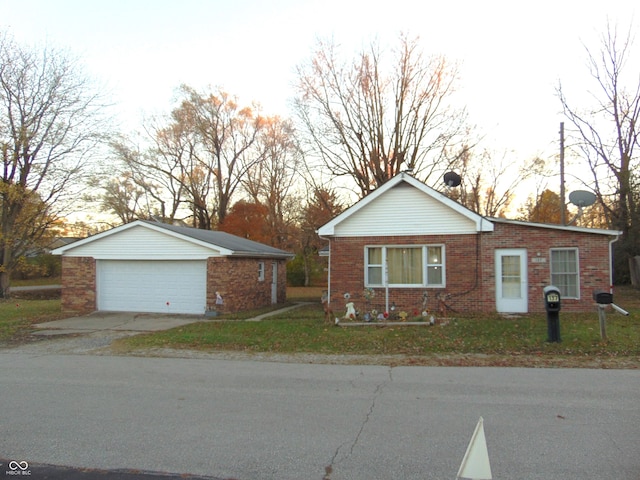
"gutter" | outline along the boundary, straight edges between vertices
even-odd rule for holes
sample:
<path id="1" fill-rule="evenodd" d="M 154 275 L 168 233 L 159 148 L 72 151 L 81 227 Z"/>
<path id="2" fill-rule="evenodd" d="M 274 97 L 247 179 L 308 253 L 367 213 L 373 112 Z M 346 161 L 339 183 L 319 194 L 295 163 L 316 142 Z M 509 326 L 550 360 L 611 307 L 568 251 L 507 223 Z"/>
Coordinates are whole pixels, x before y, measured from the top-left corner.
<path id="1" fill-rule="evenodd" d="M 329 251 L 327 271 L 327 294 L 328 298 L 327 301 L 327 305 L 330 306 L 331 302 L 331 246 L 330 239 L 322 236 L 318 235 L 320 239 L 324 240 L 329 242 Z M 315 232 L 318 233 L 318 231 Z"/>
<path id="2" fill-rule="evenodd" d="M 609 293 L 613 294 L 613 243 L 614 243 L 619 240 L 619 239 L 622 234 L 623 233 L 618 231 L 616 234 L 615 238 L 609 241 L 609 252 L 610 274 L 610 291 Z"/>

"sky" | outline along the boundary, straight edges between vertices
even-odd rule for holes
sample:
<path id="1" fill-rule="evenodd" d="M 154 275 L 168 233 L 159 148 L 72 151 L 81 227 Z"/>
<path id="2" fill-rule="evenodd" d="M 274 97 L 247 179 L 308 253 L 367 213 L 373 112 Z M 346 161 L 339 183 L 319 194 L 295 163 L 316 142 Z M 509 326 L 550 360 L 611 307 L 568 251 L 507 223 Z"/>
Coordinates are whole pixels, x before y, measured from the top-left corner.
<path id="1" fill-rule="evenodd" d="M 88 74 L 95 78 L 114 103 L 123 130 L 139 130 L 145 117 L 170 112 L 177 88 L 183 83 L 200 90 L 218 86 L 239 97 L 242 103 L 260 102 L 265 114 L 289 117 L 296 66 L 307 61 L 318 38 L 332 38 L 346 49 L 360 49 L 377 38 L 383 48 L 395 46 L 400 32 L 419 37 L 425 54 L 443 55 L 460 65 L 458 101 L 467 106 L 471 121 L 485 137 L 485 147 L 498 152 L 508 152 L 516 161 L 539 156 L 550 159 L 559 151 L 559 124 L 564 120 L 555 90 L 560 80 L 569 97 L 586 102 L 589 89 L 585 47 L 598 48 L 600 35 L 606 30 L 607 20 L 627 28 L 637 13 L 637 0 L 564 0 L 527 2 L 505 1 L 349 0 L 0 0 L 0 30 L 9 31 L 18 41 L 65 49 L 80 57 Z"/>

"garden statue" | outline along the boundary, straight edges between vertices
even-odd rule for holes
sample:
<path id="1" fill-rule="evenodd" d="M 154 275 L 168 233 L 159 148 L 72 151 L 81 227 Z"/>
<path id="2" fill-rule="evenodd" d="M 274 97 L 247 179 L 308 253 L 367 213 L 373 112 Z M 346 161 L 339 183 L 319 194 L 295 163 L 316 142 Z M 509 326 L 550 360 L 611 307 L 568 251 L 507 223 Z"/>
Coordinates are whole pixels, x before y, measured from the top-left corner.
<path id="1" fill-rule="evenodd" d="M 344 318 L 347 319 L 354 319 L 356 318 L 356 314 L 355 307 L 353 302 L 348 302 L 346 305 L 346 313 Z"/>

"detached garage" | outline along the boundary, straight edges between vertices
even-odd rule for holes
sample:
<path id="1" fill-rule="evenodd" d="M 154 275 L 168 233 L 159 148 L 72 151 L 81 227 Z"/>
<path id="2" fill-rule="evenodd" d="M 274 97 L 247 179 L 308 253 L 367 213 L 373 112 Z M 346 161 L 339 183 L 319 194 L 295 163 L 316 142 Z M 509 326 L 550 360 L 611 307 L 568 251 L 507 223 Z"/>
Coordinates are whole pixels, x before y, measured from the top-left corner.
<path id="1" fill-rule="evenodd" d="M 189 314 L 204 314 L 207 310 L 220 309 L 229 312 L 255 308 L 286 301 L 286 261 L 294 256 L 284 251 L 223 232 L 201 230 L 155 222 L 139 220 L 56 249 L 52 253 L 62 255 L 62 307 L 64 311 L 79 313 L 91 312 L 95 310 Z M 222 296 L 224 303 L 222 307 L 216 304 L 216 292 Z"/>

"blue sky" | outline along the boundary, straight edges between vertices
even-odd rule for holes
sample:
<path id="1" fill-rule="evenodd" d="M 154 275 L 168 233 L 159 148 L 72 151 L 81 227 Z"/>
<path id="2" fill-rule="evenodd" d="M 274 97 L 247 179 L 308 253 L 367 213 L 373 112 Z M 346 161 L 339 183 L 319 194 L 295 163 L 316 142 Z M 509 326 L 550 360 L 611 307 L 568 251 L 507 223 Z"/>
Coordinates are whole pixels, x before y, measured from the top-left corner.
<path id="1" fill-rule="evenodd" d="M 143 117 L 170 111 L 175 90 L 182 82 L 197 88 L 219 85 L 245 102 L 260 101 L 265 113 L 287 116 L 295 66 L 308 59 L 317 37 L 332 37 L 348 49 L 360 48 L 377 35 L 383 45 L 392 45 L 401 31 L 420 36 L 425 53 L 444 54 L 452 61 L 461 62 L 460 101 L 467 105 L 472 119 L 486 135 L 488 147 L 501 151 L 515 151 L 515 157 L 548 156 L 558 149 L 560 105 L 553 91 L 560 78 L 571 97 L 586 99 L 585 45 L 598 45 L 597 35 L 604 31 L 607 17 L 626 28 L 637 10 L 633 1 L 540 1 L 536 2 L 486 1 L 365 0 L 361 1 L 331 0 L 0 0 L 0 29 L 10 31 L 18 40 L 64 48 L 80 56 L 89 73 L 105 86 L 116 105 L 125 130 L 140 127 Z"/>

